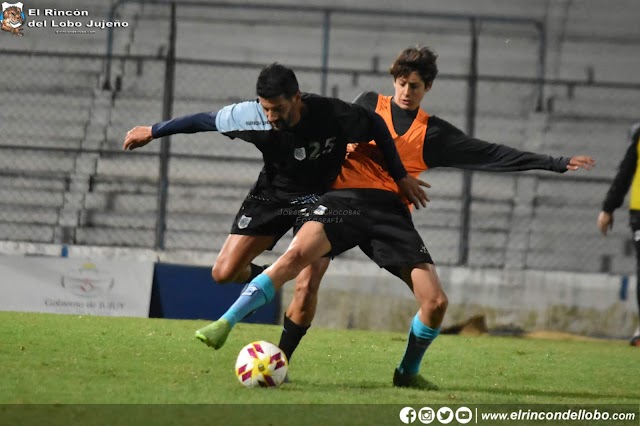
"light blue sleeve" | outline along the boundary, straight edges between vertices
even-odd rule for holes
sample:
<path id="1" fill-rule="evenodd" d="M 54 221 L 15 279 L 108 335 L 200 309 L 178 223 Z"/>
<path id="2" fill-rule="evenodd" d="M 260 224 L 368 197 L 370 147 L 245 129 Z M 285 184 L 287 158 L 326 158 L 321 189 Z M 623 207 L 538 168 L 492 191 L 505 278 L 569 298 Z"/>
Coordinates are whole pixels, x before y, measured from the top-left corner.
<path id="1" fill-rule="evenodd" d="M 255 101 L 247 101 L 226 106 L 219 110 L 216 116 L 216 127 L 219 132 L 225 133 L 237 131 L 267 131 L 273 129 L 267 119 L 263 109 L 259 103 Z"/>

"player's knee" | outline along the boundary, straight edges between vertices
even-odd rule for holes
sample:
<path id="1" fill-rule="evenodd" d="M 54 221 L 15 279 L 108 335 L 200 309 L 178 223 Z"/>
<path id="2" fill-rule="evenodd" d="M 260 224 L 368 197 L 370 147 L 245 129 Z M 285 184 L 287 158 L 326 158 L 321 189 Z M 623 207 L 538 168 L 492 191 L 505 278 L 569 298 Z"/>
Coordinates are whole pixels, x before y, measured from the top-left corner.
<path id="1" fill-rule="evenodd" d="M 444 292 L 440 291 L 439 293 L 429 298 L 422 303 L 422 308 L 428 312 L 437 313 L 443 316 L 448 306 L 448 298 Z"/>
<path id="2" fill-rule="evenodd" d="M 296 249 L 290 249 L 281 257 L 279 262 L 281 267 L 285 269 L 290 273 L 297 275 L 307 264 L 305 257 L 302 252 Z"/>
<path id="3" fill-rule="evenodd" d="M 226 263 L 222 262 L 216 262 L 212 269 L 212 277 L 215 282 L 219 284 L 224 284 L 229 283 L 234 281 L 237 275 L 237 271 L 230 265 Z"/>

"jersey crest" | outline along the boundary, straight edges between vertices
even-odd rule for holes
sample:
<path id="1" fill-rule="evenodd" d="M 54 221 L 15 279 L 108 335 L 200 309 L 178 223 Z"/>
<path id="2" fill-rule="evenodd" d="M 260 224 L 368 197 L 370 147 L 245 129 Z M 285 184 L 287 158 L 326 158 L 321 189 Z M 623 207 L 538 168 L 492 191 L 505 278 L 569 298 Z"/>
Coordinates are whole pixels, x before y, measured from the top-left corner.
<path id="1" fill-rule="evenodd" d="M 294 151 L 294 158 L 299 161 L 301 161 L 305 159 L 306 157 L 306 151 L 304 147 L 299 147 L 301 148 L 296 148 Z"/>
<path id="2" fill-rule="evenodd" d="M 247 228 L 250 223 L 252 219 L 253 218 L 243 215 L 242 215 L 238 222 L 238 228 L 243 229 Z"/>

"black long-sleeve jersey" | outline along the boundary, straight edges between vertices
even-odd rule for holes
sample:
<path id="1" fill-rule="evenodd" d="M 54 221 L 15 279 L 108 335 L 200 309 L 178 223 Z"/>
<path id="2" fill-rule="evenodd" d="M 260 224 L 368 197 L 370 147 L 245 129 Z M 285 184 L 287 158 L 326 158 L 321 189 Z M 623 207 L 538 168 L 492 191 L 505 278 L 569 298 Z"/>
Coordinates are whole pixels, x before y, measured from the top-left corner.
<path id="1" fill-rule="evenodd" d="M 250 101 L 229 105 L 214 113 L 199 113 L 155 124 L 152 128 L 154 138 L 179 133 L 193 133 L 205 131 L 218 131 L 233 139 L 238 138 L 254 144 L 263 154 L 264 166 L 256 182 L 251 190 L 251 194 L 262 199 L 292 200 L 314 194 L 324 193 L 338 175 L 346 154 L 347 143 L 376 141 L 388 172 L 396 180 L 406 177 L 406 171 L 401 162 L 393 140 L 382 118 L 360 106 L 344 102 L 337 99 L 302 93 L 303 108 L 301 119 L 296 125 L 283 130 L 273 129 L 258 101 Z"/>
<path id="2" fill-rule="evenodd" d="M 500 144 L 491 143 L 475 138 L 470 137 L 450 123 L 435 116 L 429 116 L 423 150 L 424 163 L 430 168 L 441 167 L 450 167 L 497 172 L 520 171 L 536 169 L 548 170 L 561 173 L 566 172 L 570 157 L 558 157 L 522 151 Z M 393 125 L 397 134 L 402 135 L 410 128 L 418 111 L 407 111 L 400 108 L 395 102 L 391 102 Z M 365 92 L 357 97 L 354 102 L 370 110 L 375 111 L 378 100 L 378 94 L 374 92 Z"/>
<path id="3" fill-rule="evenodd" d="M 225 107 L 218 112 L 216 119 L 217 130 L 232 138 L 239 138 L 252 143 L 263 153 L 264 166 L 250 194 L 263 198 L 283 200 L 306 196 L 313 193 L 320 194 L 325 192 L 338 174 L 346 154 L 346 147 L 349 142 L 363 142 L 375 138 L 392 150 L 386 152 L 392 159 L 387 162 L 399 178 L 406 174 L 397 154 L 390 135 L 385 127 L 376 124 L 378 117 L 359 106 L 336 99 L 303 93 L 302 100 L 305 106 L 300 121 L 294 126 L 285 130 L 277 130 L 272 128 L 258 102 L 246 102 Z M 378 135 L 375 130 L 386 132 L 386 137 Z"/>

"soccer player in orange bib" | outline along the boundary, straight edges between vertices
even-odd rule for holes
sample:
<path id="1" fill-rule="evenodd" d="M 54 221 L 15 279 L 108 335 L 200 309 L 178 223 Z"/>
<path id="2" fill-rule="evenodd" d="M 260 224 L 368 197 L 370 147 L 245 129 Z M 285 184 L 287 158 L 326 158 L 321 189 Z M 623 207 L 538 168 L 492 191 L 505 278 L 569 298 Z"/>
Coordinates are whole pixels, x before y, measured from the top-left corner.
<path id="1" fill-rule="evenodd" d="M 352 146 L 331 191 L 325 193 L 310 211 L 303 225 L 284 255 L 251 282 L 247 289 L 222 317 L 211 325 L 212 347 L 221 348 L 235 323 L 263 302 L 257 302 L 254 293 L 270 293 L 298 275 L 304 267 L 324 257 L 325 261 L 357 246 L 375 262 L 403 280 L 413 292 L 420 307 L 411 323 L 406 351 L 393 376 L 393 385 L 403 387 L 430 387 L 418 373 L 422 359 L 427 349 L 438 335 L 448 302 L 429 252 L 413 224 L 408 204 L 400 195 L 398 187 L 383 167 L 384 161 L 378 153 L 374 142 Z M 410 48 L 402 52 L 391 67 L 395 90 L 394 96 L 384 96 L 371 92 L 360 95 L 355 102 L 379 114 L 386 122 L 408 174 L 415 177 L 429 168 L 443 166 L 495 171 L 514 171 L 538 169 L 560 172 L 582 168 L 589 169 L 596 163 L 588 156 L 554 157 L 527 152 L 471 138 L 444 120 L 429 115 L 420 108 L 420 102 L 430 89 L 437 73 L 436 56 L 429 48 Z M 315 309 L 319 280 L 309 280 L 304 274 L 298 277 L 294 299 L 286 312 L 280 346 L 289 358 L 310 325 Z"/>

